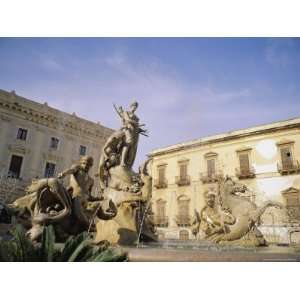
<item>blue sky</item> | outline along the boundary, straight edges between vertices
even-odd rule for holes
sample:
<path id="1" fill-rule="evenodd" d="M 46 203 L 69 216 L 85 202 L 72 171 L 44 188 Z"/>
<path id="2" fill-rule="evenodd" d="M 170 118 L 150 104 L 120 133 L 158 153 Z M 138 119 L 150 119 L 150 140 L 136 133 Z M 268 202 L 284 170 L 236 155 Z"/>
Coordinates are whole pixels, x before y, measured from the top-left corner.
<path id="1" fill-rule="evenodd" d="M 0 89 L 15 90 L 17 94 L 42 103 L 47 101 L 50 106 L 69 112 L 94 121 L 99 121 L 104 125 L 116 129 L 120 126 L 120 122 L 112 107 L 113 103 L 126 106 L 135 98 L 140 104 L 138 114 L 142 122 L 147 124 L 150 134 L 149 138 L 141 137 L 137 162 L 141 162 L 147 153 L 153 149 L 205 136 L 290 118 L 300 116 L 300 38 L 290 38 L 21 38 L 0 38 Z"/>

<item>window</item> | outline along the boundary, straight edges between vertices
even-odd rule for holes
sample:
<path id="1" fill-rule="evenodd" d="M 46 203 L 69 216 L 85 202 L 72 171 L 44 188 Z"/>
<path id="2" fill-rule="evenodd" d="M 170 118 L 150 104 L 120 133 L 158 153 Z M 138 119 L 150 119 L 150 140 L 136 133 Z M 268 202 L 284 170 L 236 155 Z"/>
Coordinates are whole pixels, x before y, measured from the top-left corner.
<path id="1" fill-rule="evenodd" d="M 161 199 L 156 202 L 156 211 L 157 213 L 155 217 L 155 224 L 160 227 L 167 227 L 168 225 L 168 219 L 166 216 L 166 201 L 165 201 Z"/>
<path id="2" fill-rule="evenodd" d="M 157 202 L 157 216 L 161 218 L 165 217 L 166 213 L 165 215 L 165 201 L 160 200 L 158 201 Z"/>
<path id="3" fill-rule="evenodd" d="M 185 196 L 183 195 L 179 197 L 177 201 L 178 209 L 178 214 L 176 217 L 176 222 L 178 226 L 182 227 L 189 226 L 190 224 L 189 208 L 189 204 L 190 200 Z"/>
<path id="4" fill-rule="evenodd" d="M 165 166 L 161 166 L 159 167 L 158 168 L 158 181 L 159 185 L 164 185 L 165 181 L 165 172 L 166 168 Z"/>
<path id="5" fill-rule="evenodd" d="M 80 155 L 86 155 L 87 149 L 87 147 L 82 145 L 80 145 L 79 152 Z"/>
<path id="6" fill-rule="evenodd" d="M 213 177 L 211 176 L 215 175 L 216 171 L 215 164 L 215 159 L 207 159 L 207 173 L 208 177 Z"/>
<path id="7" fill-rule="evenodd" d="M 56 165 L 53 163 L 47 162 L 46 165 L 45 169 L 45 173 L 44 177 L 48 178 L 53 177 L 54 177 L 55 173 L 55 169 Z"/>
<path id="8" fill-rule="evenodd" d="M 54 150 L 58 149 L 59 139 L 54 137 L 51 137 L 50 144 L 50 148 L 52 149 L 56 149 Z"/>
<path id="9" fill-rule="evenodd" d="M 9 169 L 8 177 L 16 178 L 20 178 L 20 173 L 22 165 L 23 159 L 23 157 L 22 156 L 12 155 L 10 164 Z"/>
<path id="10" fill-rule="evenodd" d="M 178 203 L 178 208 L 179 216 L 181 216 L 185 217 L 189 216 L 189 200 L 179 200 Z"/>
<path id="11" fill-rule="evenodd" d="M 292 155 L 291 146 L 287 145 L 288 146 L 284 146 L 280 147 L 281 158 L 282 164 L 283 169 L 292 169 L 293 167 L 293 159 Z"/>
<path id="12" fill-rule="evenodd" d="M 21 128 L 19 128 L 17 134 L 17 139 L 22 140 L 24 140 L 25 141 L 27 137 L 27 132 L 29 132 L 25 129 Z"/>
<path id="13" fill-rule="evenodd" d="M 184 161 L 182 160 L 178 162 L 179 172 L 179 176 L 175 176 L 175 181 L 178 186 L 185 186 L 190 184 L 190 178 L 188 174 L 188 160 L 185 159 Z"/>
<path id="14" fill-rule="evenodd" d="M 283 195 L 286 201 L 286 207 L 287 211 L 288 221 L 292 223 L 296 222 L 299 223 L 300 219 L 300 207 L 299 190 L 292 187 L 282 192 Z"/>
<path id="15" fill-rule="evenodd" d="M 181 180 L 185 180 L 187 177 L 187 163 L 182 163 L 179 165 L 180 171 L 180 178 Z"/>
<path id="16" fill-rule="evenodd" d="M 246 174 L 245 175 L 250 173 L 250 167 L 249 158 L 249 154 L 247 153 L 239 153 L 240 170 L 241 175 L 242 175 Z"/>

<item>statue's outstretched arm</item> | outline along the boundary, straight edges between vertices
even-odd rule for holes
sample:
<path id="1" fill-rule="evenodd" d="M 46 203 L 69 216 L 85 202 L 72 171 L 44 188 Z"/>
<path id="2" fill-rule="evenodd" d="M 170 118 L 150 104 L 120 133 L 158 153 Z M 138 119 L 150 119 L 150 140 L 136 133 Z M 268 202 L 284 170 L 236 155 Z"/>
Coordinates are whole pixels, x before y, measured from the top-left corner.
<path id="1" fill-rule="evenodd" d="M 77 172 L 79 167 L 78 165 L 73 165 L 71 168 L 67 169 L 64 171 L 58 174 L 58 178 L 62 178 L 68 175 L 69 175 L 73 174 Z"/>

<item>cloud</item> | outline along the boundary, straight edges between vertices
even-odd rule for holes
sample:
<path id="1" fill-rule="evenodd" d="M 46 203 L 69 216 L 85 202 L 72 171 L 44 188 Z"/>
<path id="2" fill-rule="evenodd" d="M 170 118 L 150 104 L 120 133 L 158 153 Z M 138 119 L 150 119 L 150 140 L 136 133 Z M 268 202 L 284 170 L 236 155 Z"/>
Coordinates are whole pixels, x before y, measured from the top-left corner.
<path id="1" fill-rule="evenodd" d="M 239 129 L 281 119 L 283 115 L 292 115 L 294 106 L 278 103 L 270 110 L 270 104 L 260 100 L 259 94 L 261 91 L 250 86 L 231 86 L 221 87 L 216 81 L 209 84 L 199 83 L 196 76 L 192 81 L 163 62 L 148 56 L 147 59 L 139 59 L 132 57 L 125 51 L 115 50 L 108 55 L 103 53 L 82 59 L 69 55 L 67 60 L 63 61 L 55 56 L 41 56 L 40 62 L 44 68 L 59 76 L 37 78 L 22 85 L 17 89 L 17 93 L 29 98 L 48 102 L 49 105 L 70 113 L 75 112 L 79 116 L 96 122 L 100 121 L 103 125 L 116 129 L 120 127 L 120 121 L 113 109 L 113 103 L 127 107 L 132 99 L 136 99 L 140 104 L 137 114 L 150 131 L 150 138 L 141 137 L 136 166 L 140 163 L 151 150 L 180 142 L 235 129 Z"/>

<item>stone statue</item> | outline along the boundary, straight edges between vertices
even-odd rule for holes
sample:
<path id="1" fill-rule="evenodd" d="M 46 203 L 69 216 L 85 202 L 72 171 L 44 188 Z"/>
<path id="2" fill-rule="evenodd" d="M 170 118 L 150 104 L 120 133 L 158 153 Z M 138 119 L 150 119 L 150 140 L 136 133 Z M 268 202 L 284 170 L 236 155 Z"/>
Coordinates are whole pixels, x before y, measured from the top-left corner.
<path id="1" fill-rule="evenodd" d="M 266 245 L 266 242 L 262 234 L 257 227 L 260 221 L 260 218 L 268 207 L 274 207 L 281 208 L 283 207 L 281 203 L 266 201 L 263 206 L 259 207 L 253 202 L 249 200 L 246 194 L 248 190 L 245 185 L 235 181 L 231 177 L 227 177 L 219 180 L 218 185 L 218 193 L 208 193 L 207 204 L 202 210 L 201 212 L 199 229 L 205 234 L 204 238 L 213 242 L 223 244 L 235 244 L 241 246 L 259 246 Z"/>
<path id="2" fill-rule="evenodd" d="M 236 221 L 235 217 L 231 214 L 229 210 L 222 209 L 221 205 L 218 205 L 216 197 L 217 197 L 216 193 L 212 191 L 209 191 L 206 196 L 206 206 L 202 210 L 200 214 L 201 223 L 200 228 L 205 234 L 207 239 L 213 240 L 217 236 L 227 233 L 229 229 L 227 225 L 233 225 Z"/>
<path id="3" fill-rule="evenodd" d="M 120 164 L 124 167 L 132 168 L 136 156 L 139 134 L 146 135 L 147 131 L 141 128 L 145 124 L 139 124 L 139 118 L 135 114 L 135 112 L 138 107 L 138 103 L 134 101 L 130 106 L 130 108 L 128 111 L 124 111 L 122 107 L 117 108 L 114 106 L 122 121 L 122 126 L 121 130 L 125 132 L 125 142 L 122 148 L 121 156 L 121 160 Z"/>
<path id="4" fill-rule="evenodd" d="M 114 218 L 108 221 L 98 220 L 96 225 L 97 231 L 95 239 L 96 243 L 106 240 L 113 244 L 126 245 L 132 245 L 138 242 L 138 238 L 145 241 L 152 241 L 157 240 L 157 236 L 153 220 L 153 214 L 151 210 L 150 203 L 152 187 L 152 178 L 147 171 L 147 167 L 150 161 L 148 159 L 140 168 L 140 174 L 134 174 L 134 183 L 137 190 L 136 191 L 118 190 L 117 188 L 107 187 L 104 191 L 104 197 L 109 197 L 116 204 L 118 209 L 117 214 Z M 118 177 L 118 172 L 112 174 L 112 181 L 114 177 Z"/>
<path id="5" fill-rule="evenodd" d="M 89 226 L 89 220 L 82 208 L 87 206 L 88 201 L 97 201 L 97 199 L 92 196 L 91 193 L 94 183 L 94 179 L 90 177 L 88 173 L 90 169 L 93 165 L 93 158 L 89 156 L 81 156 L 79 163 L 73 165 L 68 169 L 57 175 L 59 179 L 63 178 L 68 175 L 70 175 L 70 181 L 68 191 L 72 199 L 73 213 L 77 220 L 85 226 Z"/>
<path id="6" fill-rule="evenodd" d="M 79 163 L 74 165 L 67 170 L 59 174 L 58 178 L 47 178 L 33 181 L 31 185 L 26 188 L 27 195 L 14 201 L 10 207 L 14 212 L 18 219 L 28 230 L 27 235 L 34 241 L 38 241 L 42 233 L 45 226 L 52 224 L 56 231 L 58 239 L 64 240 L 71 234 L 76 234 L 89 229 L 92 221 L 92 215 L 95 214 L 98 218 L 106 220 L 112 218 L 116 215 L 117 209 L 110 200 L 108 205 L 103 205 L 104 199 L 94 198 L 91 193 L 94 181 L 88 174 L 89 170 L 93 163 L 93 158 L 86 156 L 81 158 Z M 70 174 L 70 183 L 68 188 L 64 187 L 63 183 L 60 179 Z M 91 209 L 90 203 L 93 204 Z"/>
<path id="7" fill-rule="evenodd" d="M 97 231 L 95 242 L 106 240 L 114 244 L 132 245 L 140 238 L 147 240 L 156 240 L 155 229 L 151 221 L 151 211 L 148 204 L 151 198 L 152 186 L 152 178 L 146 168 L 151 161 L 146 161 L 140 168 L 139 174 L 132 170 L 136 155 L 140 134 L 147 136 L 147 130 L 143 129 L 144 124 L 140 124 L 135 112 L 138 106 L 138 102 L 133 102 L 130 106 L 129 110 L 125 111 L 122 107 L 114 107 L 120 118 L 122 123 L 121 129 L 113 133 L 106 142 L 102 150 L 99 167 L 100 188 L 104 199 L 111 199 L 118 209 L 118 213 L 114 219 L 108 221 L 98 220 L 96 225 Z"/>

